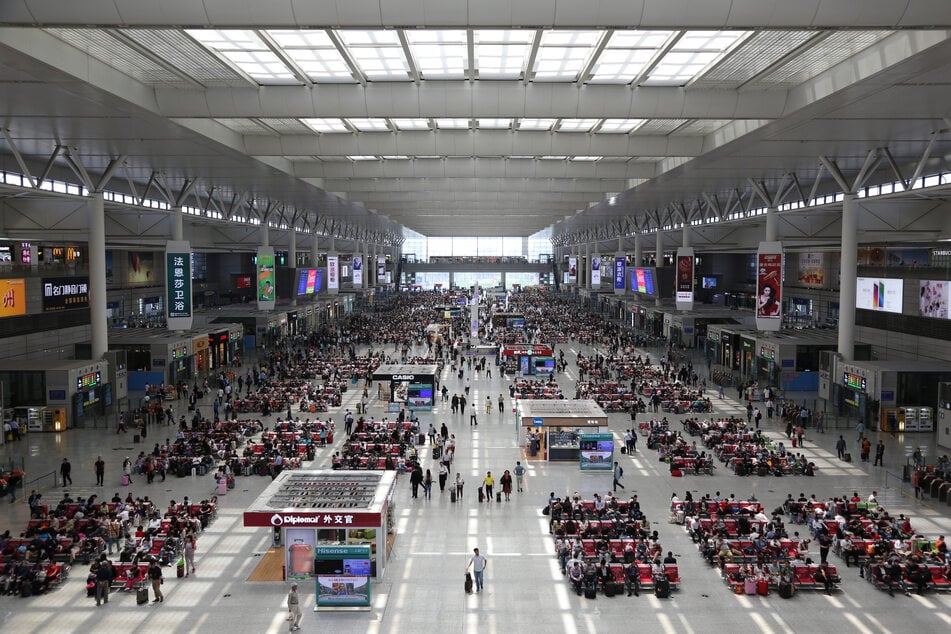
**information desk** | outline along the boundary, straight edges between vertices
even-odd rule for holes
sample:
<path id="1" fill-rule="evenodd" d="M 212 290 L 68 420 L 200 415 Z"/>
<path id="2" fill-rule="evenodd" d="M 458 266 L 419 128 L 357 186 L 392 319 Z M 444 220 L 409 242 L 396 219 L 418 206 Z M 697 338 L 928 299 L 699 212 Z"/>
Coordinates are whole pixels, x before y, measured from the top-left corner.
<path id="1" fill-rule="evenodd" d="M 373 381 L 383 381 L 389 383 L 390 393 L 390 402 L 406 406 L 410 410 L 431 410 L 434 404 L 435 388 L 435 380 L 438 369 L 437 365 L 426 365 L 406 364 L 396 365 L 380 365 L 373 373 Z"/>
<path id="2" fill-rule="evenodd" d="M 275 545 L 280 544 L 285 550 L 285 579 L 312 579 L 315 574 L 315 558 L 322 547 L 366 545 L 370 550 L 370 576 L 383 577 L 388 551 L 388 537 L 395 534 L 393 499 L 397 475 L 395 471 L 348 471 L 317 470 L 313 471 L 283 471 L 244 512 L 244 527 L 271 527 L 275 532 Z"/>
<path id="3" fill-rule="evenodd" d="M 546 460 L 568 460 L 580 462 L 581 454 L 581 434 L 598 433 L 608 433 L 608 416 L 596 402 L 589 400 L 520 400 L 516 401 L 516 412 L 518 443 L 531 454 L 531 436 L 534 429 L 541 435 L 539 448 Z"/>

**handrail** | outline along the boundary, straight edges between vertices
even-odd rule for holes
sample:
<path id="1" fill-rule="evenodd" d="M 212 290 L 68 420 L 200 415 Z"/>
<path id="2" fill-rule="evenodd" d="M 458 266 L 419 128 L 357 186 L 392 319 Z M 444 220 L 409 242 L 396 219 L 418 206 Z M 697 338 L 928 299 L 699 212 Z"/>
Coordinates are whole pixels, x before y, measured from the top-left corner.
<path id="1" fill-rule="evenodd" d="M 23 481 L 21 478 L 21 490 L 25 490 L 26 485 L 48 478 L 49 476 L 53 476 L 53 488 L 56 488 L 57 484 L 57 471 L 51 471 L 35 478 L 29 481 Z"/>

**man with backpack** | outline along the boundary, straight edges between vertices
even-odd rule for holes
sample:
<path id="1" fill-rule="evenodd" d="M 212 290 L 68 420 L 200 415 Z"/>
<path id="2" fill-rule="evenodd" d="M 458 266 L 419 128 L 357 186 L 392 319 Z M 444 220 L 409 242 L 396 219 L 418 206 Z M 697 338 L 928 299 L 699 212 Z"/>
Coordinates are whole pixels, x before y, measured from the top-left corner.
<path id="1" fill-rule="evenodd" d="M 624 489 L 625 487 L 620 484 L 620 480 L 623 476 L 623 469 L 616 460 L 614 463 L 614 471 L 613 490 L 616 492 L 618 488 Z"/>

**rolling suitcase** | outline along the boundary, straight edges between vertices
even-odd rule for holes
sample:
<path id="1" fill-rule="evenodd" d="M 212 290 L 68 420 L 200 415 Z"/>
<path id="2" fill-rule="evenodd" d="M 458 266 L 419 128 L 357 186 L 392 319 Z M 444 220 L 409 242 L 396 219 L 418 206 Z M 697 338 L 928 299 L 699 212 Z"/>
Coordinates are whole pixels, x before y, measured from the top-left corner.
<path id="1" fill-rule="evenodd" d="M 788 582 L 783 582 L 779 584 L 778 591 L 779 596 L 784 599 L 788 599 L 792 598 L 793 594 L 793 585 Z"/>
<path id="2" fill-rule="evenodd" d="M 421 433 L 419 435 L 418 433 L 417 444 L 421 446 L 425 444 L 425 438 L 426 438 L 425 434 Z"/>
<path id="3" fill-rule="evenodd" d="M 147 587 L 141 587 L 136 590 L 136 599 L 137 605 L 147 604 L 149 600 L 149 592 Z"/>
<path id="4" fill-rule="evenodd" d="M 450 497 L 451 503 L 455 503 L 457 500 L 457 498 L 455 489 L 452 489 L 450 493 Z"/>
<path id="5" fill-rule="evenodd" d="M 480 486 L 478 489 L 478 499 L 479 503 L 480 503 L 484 502 L 485 498 L 483 487 Z"/>
<path id="6" fill-rule="evenodd" d="M 757 594 L 764 596 L 768 596 L 769 592 L 768 580 L 762 579 L 757 581 Z"/>
<path id="7" fill-rule="evenodd" d="M 596 599 L 597 595 L 597 589 L 596 585 L 591 584 L 589 585 L 585 585 L 583 593 L 585 598 L 590 599 Z"/>
<path id="8" fill-rule="evenodd" d="M 669 598 L 670 594 L 670 582 L 666 577 L 658 577 L 655 581 L 654 585 L 655 597 L 660 598 Z"/>
<path id="9" fill-rule="evenodd" d="M 616 589 L 613 583 L 605 583 L 604 586 L 604 593 L 606 597 L 614 597 L 616 593 Z"/>
<path id="10" fill-rule="evenodd" d="M 496 495 L 496 502 L 500 503 L 502 500 L 502 494 L 501 492 L 497 492 Z"/>
<path id="11" fill-rule="evenodd" d="M 852 461 L 851 453 L 846 452 L 848 453 L 844 453 L 843 458 L 845 462 L 851 463 Z"/>
<path id="12" fill-rule="evenodd" d="M 130 478 L 127 474 L 123 474 L 121 481 L 122 486 L 128 486 Z"/>
<path id="13" fill-rule="evenodd" d="M 751 578 L 747 578 L 744 582 L 744 588 L 745 594 L 750 595 L 755 595 L 757 592 L 757 584 L 755 579 Z"/>
<path id="14" fill-rule="evenodd" d="M 471 573 L 467 572 L 465 574 L 465 583 L 464 585 L 466 594 L 472 594 L 473 588 L 473 581 Z"/>

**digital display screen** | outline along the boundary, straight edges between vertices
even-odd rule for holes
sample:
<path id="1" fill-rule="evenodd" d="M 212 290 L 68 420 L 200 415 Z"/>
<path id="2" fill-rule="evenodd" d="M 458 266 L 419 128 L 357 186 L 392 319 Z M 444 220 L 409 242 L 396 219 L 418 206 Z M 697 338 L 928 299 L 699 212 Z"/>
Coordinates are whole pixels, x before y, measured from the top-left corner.
<path id="1" fill-rule="evenodd" d="M 371 573 L 371 561 L 368 559 L 343 559 L 343 571 L 345 575 L 364 576 L 369 576 Z"/>
<path id="2" fill-rule="evenodd" d="M 702 277 L 702 288 L 717 288 L 717 277 Z"/>
<path id="3" fill-rule="evenodd" d="M 769 360 L 773 360 L 775 356 L 775 353 L 773 349 L 764 347 L 761 347 L 760 352 L 760 356 L 765 359 Z"/>
<path id="4" fill-rule="evenodd" d="M 297 296 L 311 295 L 320 292 L 322 284 L 322 271 L 318 269 L 298 269 L 297 292 Z"/>
<path id="5" fill-rule="evenodd" d="M 631 278 L 631 290 L 635 292 L 651 295 L 656 295 L 654 268 L 633 268 Z"/>
<path id="6" fill-rule="evenodd" d="M 510 328 L 516 328 L 521 329 L 525 327 L 525 322 L 524 318 L 509 318 L 507 321 L 507 326 Z"/>
<path id="7" fill-rule="evenodd" d="M 903 280 L 892 278 L 868 278 L 858 277 L 857 281 L 856 296 L 856 308 L 895 313 L 901 313 L 903 304 Z"/>
<path id="8" fill-rule="evenodd" d="M 865 377 L 856 374 L 845 372 L 843 378 L 843 382 L 845 385 L 854 389 L 865 391 L 867 386 L 867 381 Z"/>
<path id="9" fill-rule="evenodd" d="M 240 275 L 235 277 L 235 285 L 237 289 L 248 289 L 252 288 L 252 275 Z"/>
<path id="10" fill-rule="evenodd" d="M 92 388 L 100 384 L 101 378 L 101 373 L 99 371 L 83 375 L 77 378 L 77 392 L 81 392 L 88 388 Z"/>

